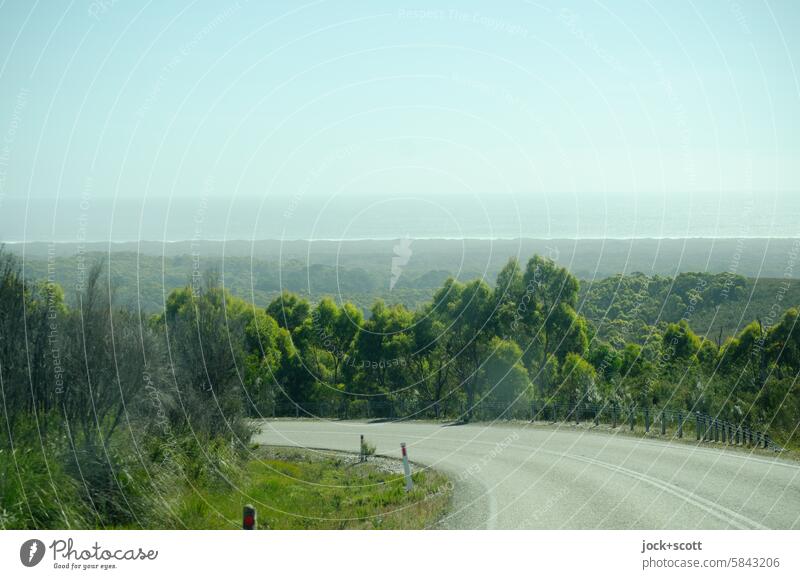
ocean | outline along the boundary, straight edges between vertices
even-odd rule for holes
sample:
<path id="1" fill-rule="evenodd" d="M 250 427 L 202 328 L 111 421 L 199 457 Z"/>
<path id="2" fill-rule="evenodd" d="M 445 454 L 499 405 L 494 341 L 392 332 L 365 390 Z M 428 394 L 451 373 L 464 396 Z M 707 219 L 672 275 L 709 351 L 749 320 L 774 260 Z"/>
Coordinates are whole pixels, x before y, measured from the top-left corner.
<path id="1" fill-rule="evenodd" d="M 800 193 L 747 194 L 743 193 L 667 194 L 593 194 L 521 194 L 366 196 L 251 195 L 227 198 L 222 196 L 114 198 L 110 196 L 78 197 L 24 197 L 7 195 L 0 200 L 0 241 L 7 243 L 30 241 L 64 242 L 224 240 L 343 240 L 412 238 L 417 239 L 510 239 L 514 238 L 561 239 L 712 238 L 794 238 L 800 234 Z"/>

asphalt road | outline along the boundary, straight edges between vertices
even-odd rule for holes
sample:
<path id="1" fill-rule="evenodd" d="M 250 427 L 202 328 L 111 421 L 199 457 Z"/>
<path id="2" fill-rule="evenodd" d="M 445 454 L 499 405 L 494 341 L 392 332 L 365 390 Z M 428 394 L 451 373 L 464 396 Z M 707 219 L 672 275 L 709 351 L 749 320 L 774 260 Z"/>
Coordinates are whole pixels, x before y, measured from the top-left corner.
<path id="1" fill-rule="evenodd" d="M 360 433 L 377 446 L 377 453 L 400 457 L 400 442 L 407 442 L 410 460 L 419 463 L 415 468 L 433 467 L 447 473 L 455 484 L 453 509 L 441 524 L 443 528 L 484 529 L 800 529 L 800 464 L 748 452 L 724 450 L 691 444 L 646 439 L 567 427 L 511 425 L 472 425 L 446 426 L 422 423 L 380 423 L 277 420 L 264 422 L 254 442 L 357 452 Z"/>

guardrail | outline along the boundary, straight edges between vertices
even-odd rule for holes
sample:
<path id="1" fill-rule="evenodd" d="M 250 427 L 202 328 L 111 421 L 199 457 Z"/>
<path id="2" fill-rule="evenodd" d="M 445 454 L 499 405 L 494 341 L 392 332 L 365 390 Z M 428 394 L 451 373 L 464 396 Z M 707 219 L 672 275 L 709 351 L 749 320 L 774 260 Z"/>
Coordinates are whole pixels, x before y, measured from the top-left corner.
<path id="1" fill-rule="evenodd" d="M 778 452 L 783 451 L 783 447 L 773 441 L 767 432 L 755 429 L 745 422 L 734 422 L 701 412 L 649 407 L 625 406 L 612 403 L 603 405 L 589 404 L 566 405 L 531 402 L 530 420 L 571 421 L 592 421 L 597 425 L 602 422 L 610 423 L 613 428 L 626 424 L 631 432 L 642 428 L 646 434 L 652 433 L 681 439 L 693 432 L 696 441 L 734 446 L 744 446 L 768 449 Z"/>
<path id="2" fill-rule="evenodd" d="M 362 399 L 337 402 L 313 402 L 300 405 L 289 401 L 273 405 L 271 411 L 260 415 L 348 419 L 381 419 L 394 420 L 432 418 L 462 420 L 468 417 L 474 420 L 515 420 L 542 421 L 552 423 L 588 422 L 608 424 L 615 428 L 625 426 L 629 431 L 680 439 L 693 435 L 696 442 L 769 449 L 778 452 L 785 450 L 767 434 L 743 421 L 737 423 L 698 411 L 624 405 L 615 403 L 599 404 L 584 403 L 566 404 L 552 401 L 536 400 L 525 403 L 520 401 L 506 403 L 484 399 L 475 402 L 470 408 L 464 400 L 442 404 L 436 412 L 433 404 L 382 399 Z"/>

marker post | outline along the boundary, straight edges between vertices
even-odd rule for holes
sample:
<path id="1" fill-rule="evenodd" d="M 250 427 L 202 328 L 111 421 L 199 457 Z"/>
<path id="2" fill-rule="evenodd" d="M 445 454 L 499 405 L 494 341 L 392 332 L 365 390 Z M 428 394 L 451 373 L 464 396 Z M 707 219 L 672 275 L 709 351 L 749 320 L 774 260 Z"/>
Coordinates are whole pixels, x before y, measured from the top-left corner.
<path id="1" fill-rule="evenodd" d="M 413 489 L 413 482 L 411 476 L 411 471 L 409 463 L 407 454 L 406 443 L 402 442 L 401 445 L 402 456 L 403 466 L 405 478 L 405 488 L 407 492 Z"/>

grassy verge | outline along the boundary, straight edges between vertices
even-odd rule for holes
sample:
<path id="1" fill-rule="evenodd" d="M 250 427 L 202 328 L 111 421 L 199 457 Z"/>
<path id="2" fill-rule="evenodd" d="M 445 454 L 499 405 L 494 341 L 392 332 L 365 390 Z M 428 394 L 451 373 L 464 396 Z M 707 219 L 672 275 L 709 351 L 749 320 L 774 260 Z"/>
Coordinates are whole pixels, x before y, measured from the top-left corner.
<path id="1" fill-rule="evenodd" d="M 449 480 L 436 471 L 413 469 L 414 490 L 407 493 L 404 488 L 403 476 L 396 462 L 377 457 L 360 464 L 352 455 L 270 447 L 261 447 L 256 452 L 256 456 L 247 463 L 238 481 L 189 494 L 180 501 L 181 519 L 189 529 L 223 529 L 240 528 L 242 504 L 251 503 L 257 508 L 259 528 L 282 529 L 421 529 L 434 526 L 447 509 L 451 496 Z"/>

